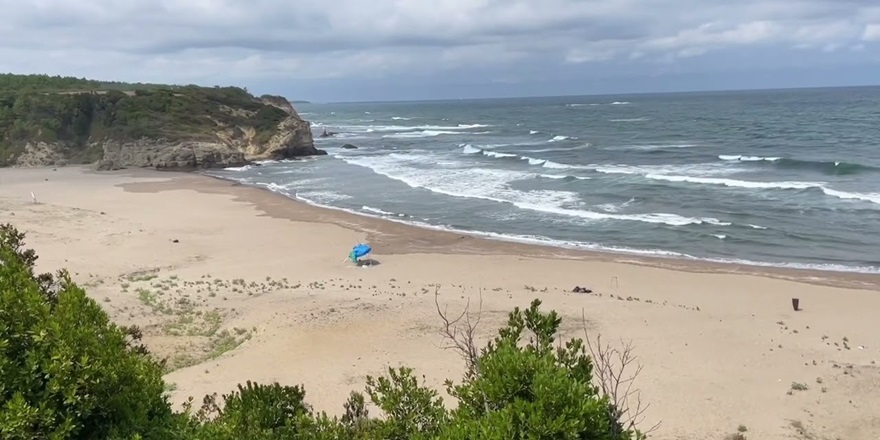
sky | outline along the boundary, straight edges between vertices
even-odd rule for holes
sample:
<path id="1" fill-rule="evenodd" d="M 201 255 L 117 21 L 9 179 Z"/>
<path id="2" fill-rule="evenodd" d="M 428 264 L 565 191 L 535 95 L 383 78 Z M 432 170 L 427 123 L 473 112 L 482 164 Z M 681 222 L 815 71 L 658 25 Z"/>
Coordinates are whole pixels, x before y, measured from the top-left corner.
<path id="1" fill-rule="evenodd" d="M 0 72 L 43 73 L 111 80 L 210 85 L 240 85 L 255 93 L 282 94 L 290 99 L 323 102 L 569 95 L 859 85 L 880 83 L 880 0 L 286 0 L 0 0 Z"/>

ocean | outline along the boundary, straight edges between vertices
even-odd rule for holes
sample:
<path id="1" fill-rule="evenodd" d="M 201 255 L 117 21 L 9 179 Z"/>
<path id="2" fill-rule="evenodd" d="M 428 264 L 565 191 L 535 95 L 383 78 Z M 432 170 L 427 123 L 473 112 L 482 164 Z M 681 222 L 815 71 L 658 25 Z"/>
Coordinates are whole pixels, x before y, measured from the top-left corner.
<path id="1" fill-rule="evenodd" d="M 328 151 L 329 156 L 210 171 L 211 175 L 259 186 L 314 204 L 426 227 L 459 231 L 494 238 L 573 248 L 631 254 L 769 266 L 880 273 L 880 88 L 850 88 L 505 99 L 296 105 L 302 117 L 312 122 L 317 146 Z M 339 134 L 329 138 L 318 137 L 325 129 Z M 340 148 L 347 142 L 358 149 Z"/>

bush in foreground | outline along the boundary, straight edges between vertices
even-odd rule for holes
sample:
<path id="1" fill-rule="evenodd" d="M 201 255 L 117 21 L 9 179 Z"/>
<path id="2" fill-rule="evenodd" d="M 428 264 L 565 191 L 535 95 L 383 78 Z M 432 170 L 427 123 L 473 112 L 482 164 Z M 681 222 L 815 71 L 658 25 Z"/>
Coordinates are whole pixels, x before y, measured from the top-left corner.
<path id="1" fill-rule="evenodd" d="M 527 310 L 514 309 L 505 325 L 485 348 L 475 349 L 472 338 L 456 339 L 457 335 L 474 333 L 449 333 L 467 361 L 467 372 L 459 385 L 447 380 L 447 392 L 460 402 L 455 410 L 447 410 L 438 392 L 421 384 L 411 368 L 390 368 L 385 376 L 367 378 L 365 393 L 352 392 L 341 418 L 315 412 L 306 402 L 306 392 L 301 386 L 264 385 L 248 382 L 230 394 L 206 396 L 197 410 L 190 399 L 183 413 L 174 413 L 163 393 L 162 366 L 138 344 L 139 332 L 114 325 L 103 310 L 62 272 L 57 276 L 34 274 L 35 253 L 22 249 L 24 236 L 8 225 L 0 226 L 0 439 L 71 438 L 98 439 L 190 439 L 201 440 L 266 439 L 366 440 L 567 439 L 625 440 L 645 438 L 630 424 L 622 423 L 617 401 L 594 385 L 593 362 L 580 338 L 560 345 L 556 340 L 561 320 L 555 312 L 544 313 L 535 299 Z M 369 415 L 368 402 L 380 411 L 380 418 Z"/>

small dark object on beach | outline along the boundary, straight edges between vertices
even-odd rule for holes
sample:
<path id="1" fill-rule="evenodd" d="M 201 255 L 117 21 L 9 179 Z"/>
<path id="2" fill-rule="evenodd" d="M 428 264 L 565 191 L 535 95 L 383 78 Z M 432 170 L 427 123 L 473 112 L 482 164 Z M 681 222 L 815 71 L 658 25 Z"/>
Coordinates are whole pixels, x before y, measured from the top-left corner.
<path id="1" fill-rule="evenodd" d="M 173 239 L 172 242 L 175 243 L 179 243 L 179 240 L 177 239 Z"/>
<path id="2" fill-rule="evenodd" d="M 101 210 L 100 215 L 106 215 L 106 214 L 103 210 L 102 212 Z"/>
<path id="3" fill-rule="evenodd" d="M 584 287 L 576 286 L 572 291 L 572 292 L 577 293 L 592 293 L 592 290 Z"/>
<path id="4" fill-rule="evenodd" d="M 792 303 L 792 306 L 794 311 L 800 311 L 799 304 L 799 298 L 793 298 L 791 299 Z"/>

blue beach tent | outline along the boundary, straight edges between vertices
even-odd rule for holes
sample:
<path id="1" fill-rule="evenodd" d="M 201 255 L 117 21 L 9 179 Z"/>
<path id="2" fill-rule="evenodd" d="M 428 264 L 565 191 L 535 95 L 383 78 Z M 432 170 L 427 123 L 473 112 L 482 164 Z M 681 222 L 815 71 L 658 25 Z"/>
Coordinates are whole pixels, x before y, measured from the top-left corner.
<path id="1" fill-rule="evenodd" d="M 371 248 L 369 245 L 361 243 L 354 246 L 351 251 L 349 255 L 349 259 L 353 262 L 357 263 L 358 259 L 366 255 L 371 252 Z"/>

